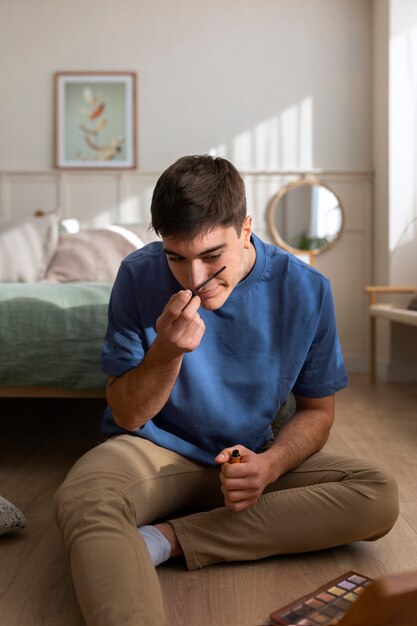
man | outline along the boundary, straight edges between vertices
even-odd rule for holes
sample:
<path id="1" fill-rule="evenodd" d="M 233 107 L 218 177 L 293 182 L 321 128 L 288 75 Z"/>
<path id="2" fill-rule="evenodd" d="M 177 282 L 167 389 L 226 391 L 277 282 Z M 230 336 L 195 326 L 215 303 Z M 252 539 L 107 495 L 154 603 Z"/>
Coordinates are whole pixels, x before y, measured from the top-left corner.
<path id="1" fill-rule="evenodd" d="M 163 173 L 154 190 L 151 209 L 153 230 L 163 238 L 129 255 L 122 264 L 112 292 L 102 366 L 108 377 L 107 397 L 109 406 L 103 418 L 103 430 L 111 438 L 79 459 L 57 494 L 57 517 L 69 553 L 76 592 L 88 626 L 162 626 L 165 622 L 161 592 L 155 567 L 172 556 L 183 555 L 190 570 L 216 562 L 257 559 L 271 555 L 315 550 L 354 541 L 376 539 L 389 531 L 398 516 L 396 483 L 388 474 L 361 461 L 330 456 L 321 452 L 334 419 L 334 393 L 346 385 L 329 283 L 321 274 L 280 249 L 264 243 L 252 234 L 251 219 L 246 213 L 244 184 L 236 169 L 226 159 L 197 156 L 181 158 Z M 295 395 L 297 410 L 273 440 L 271 425 L 291 390 Z M 192 289 L 225 266 L 224 270 L 194 294 Z M 229 464 L 234 449 L 240 452 L 241 463 Z"/>

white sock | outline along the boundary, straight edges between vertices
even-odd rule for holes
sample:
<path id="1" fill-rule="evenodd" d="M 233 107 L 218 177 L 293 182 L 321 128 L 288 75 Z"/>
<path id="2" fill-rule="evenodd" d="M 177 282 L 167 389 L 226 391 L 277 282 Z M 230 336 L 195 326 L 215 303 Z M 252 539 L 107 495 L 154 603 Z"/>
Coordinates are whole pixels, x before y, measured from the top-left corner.
<path id="1" fill-rule="evenodd" d="M 151 525 L 146 525 L 138 528 L 139 532 L 145 541 L 153 563 L 155 567 L 169 559 L 171 552 L 171 547 L 167 538 L 155 527 Z"/>

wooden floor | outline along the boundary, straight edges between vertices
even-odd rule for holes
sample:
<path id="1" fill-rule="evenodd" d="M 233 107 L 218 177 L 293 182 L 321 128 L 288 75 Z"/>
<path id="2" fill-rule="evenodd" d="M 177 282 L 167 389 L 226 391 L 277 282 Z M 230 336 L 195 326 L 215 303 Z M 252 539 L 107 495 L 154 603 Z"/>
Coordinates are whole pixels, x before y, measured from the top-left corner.
<path id="1" fill-rule="evenodd" d="M 326 449 L 332 452 L 375 460 L 394 471 L 400 485 L 401 515 L 393 530 L 384 538 L 374 543 L 361 543 L 313 554 L 270 558 L 255 563 L 212 566 L 196 572 L 187 572 L 181 559 L 169 562 L 158 568 L 171 626 L 257 626 L 267 624 L 270 612 L 325 583 L 346 570 L 353 569 L 373 577 L 417 568 L 417 385 L 388 385 L 380 383 L 371 387 L 364 376 L 351 376 L 350 387 L 338 394 L 336 424 Z M 9 626 L 84 626 L 73 590 L 65 554 L 53 519 L 52 500 L 54 492 L 75 460 L 99 440 L 98 423 L 104 404 L 99 400 L 0 399 L 2 430 L 0 445 L 0 493 L 21 508 L 30 522 L 25 530 L 0 537 L 0 623 Z"/>

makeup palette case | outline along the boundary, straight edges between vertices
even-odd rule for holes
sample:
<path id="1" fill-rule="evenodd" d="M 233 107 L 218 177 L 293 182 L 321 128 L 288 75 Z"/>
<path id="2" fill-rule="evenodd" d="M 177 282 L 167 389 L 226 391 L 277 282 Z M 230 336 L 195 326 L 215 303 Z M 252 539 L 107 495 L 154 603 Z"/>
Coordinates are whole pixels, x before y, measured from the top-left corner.
<path id="1" fill-rule="evenodd" d="M 368 577 L 353 571 L 349 571 L 317 589 L 313 592 L 287 605 L 271 614 L 271 624 L 298 626 L 406 626 L 417 625 L 417 570 L 397 575 L 387 576 L 375 581 Z"/>

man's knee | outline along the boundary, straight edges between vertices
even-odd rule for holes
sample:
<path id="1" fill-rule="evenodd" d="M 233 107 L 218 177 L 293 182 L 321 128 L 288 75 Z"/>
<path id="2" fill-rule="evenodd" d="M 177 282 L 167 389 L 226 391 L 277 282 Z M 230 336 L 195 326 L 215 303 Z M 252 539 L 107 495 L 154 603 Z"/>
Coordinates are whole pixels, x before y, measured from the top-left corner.
<path id="1" fill-rule="evenodd" d="M 70 545 L 75 539 L 88 532 L 99 530 L 104 530 L 107 526 L 113 528 L 126 524 L 135 524 L 135 513 L 131 504 L 123 495 L 116 490 L 99 484 L 94 478 L 84 478 L 83 480 L 75 481 L 67 479 L 58 489 L 54 497 L 56 521 L 66 545 Z"/>
<path id="2" fill-rule="evenodd" d="M 378 539 L 388 533 L 394 525 L 399 515 L 399 508 L 398 485 L 392 473 L 380 467 L 375 466 L 365 470 L 363 479 L 365 484 L 364 493 L 369 506 L 364 508 L 364 514 L 370 517 L 374 525 L 374 532 L 367 538 L 370 540 Z"/>

